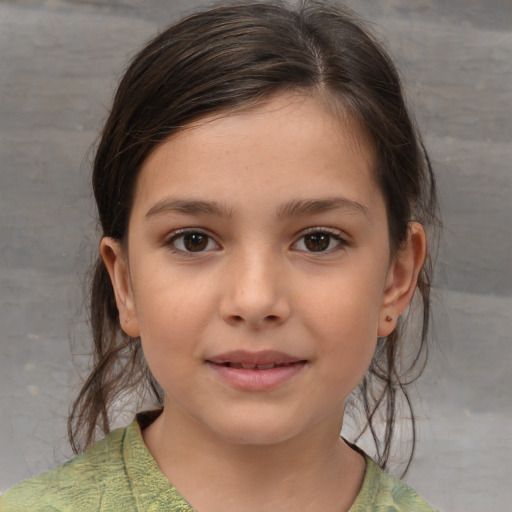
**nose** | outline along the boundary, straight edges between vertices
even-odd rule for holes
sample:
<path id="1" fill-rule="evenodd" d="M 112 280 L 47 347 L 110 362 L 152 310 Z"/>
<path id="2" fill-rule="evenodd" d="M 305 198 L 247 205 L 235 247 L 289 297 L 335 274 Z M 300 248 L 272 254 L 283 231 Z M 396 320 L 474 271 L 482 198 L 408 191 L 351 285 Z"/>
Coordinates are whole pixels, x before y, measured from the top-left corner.
<path id="1" fill-rule="evenodd" d="M 244 326 L 250 329 L 257 330 L 267 327 L 281 325 L 289 318 L 291 309 L 288 293 L 287 280 L 283 266 L 277 257 L 257 251 L 247 251 L 250 253 L 232 258 L 224 274 L 223 293 L 220 305 L 221 315 L 226 322 L 232 325 Z"/>

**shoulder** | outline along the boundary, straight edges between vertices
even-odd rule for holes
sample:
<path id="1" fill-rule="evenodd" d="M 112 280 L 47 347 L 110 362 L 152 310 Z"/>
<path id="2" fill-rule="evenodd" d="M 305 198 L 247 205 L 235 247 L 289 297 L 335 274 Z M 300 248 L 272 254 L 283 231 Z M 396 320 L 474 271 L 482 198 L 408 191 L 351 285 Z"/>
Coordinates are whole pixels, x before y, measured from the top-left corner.
<path id="1" fill-rule="evenodd" d="M 127 428 L 114 430 L 104 440 L 97 443 L 82 454 L 59 466 L 53 470 L 43 473 L 16 485 L 6 492 L 0 499 L 0 512 L 23 512 L 27 511 L 36 512 L 55 512 L 103 510 L 116 510 L 108 508 L 103 509 L 104 491 L 106 487 L 121 497 L 125 490 L 129 490 L 129 485 L 126 476 L 123 453 L 123 443 Z M 125 511 L 130 510 L 129 506 L 125 507 Z M 124 504 L 122 499 L 118 504 Z"/>
<path id="2" fill-rule="evenodd" d="M 367 467 L 362 487 L 358 496 L 353 506 L 351 507 L 350 512 L 371 512 L 385 510 L 388 512 L 436 512 L 436 509 L 431 506 L 413 489 L 402 481 L 394 478 L 387 474 L 374 462 L 366 455 Z"/>

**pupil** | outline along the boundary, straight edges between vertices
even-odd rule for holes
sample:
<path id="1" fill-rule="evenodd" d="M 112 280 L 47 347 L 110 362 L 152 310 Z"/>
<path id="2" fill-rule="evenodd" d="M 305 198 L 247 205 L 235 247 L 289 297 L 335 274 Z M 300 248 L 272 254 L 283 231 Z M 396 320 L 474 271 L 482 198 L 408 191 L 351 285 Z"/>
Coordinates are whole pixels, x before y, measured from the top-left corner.
<path id="1" fill-rule="evenodd" d="M 315 234 L 306 235 L 305 240 L 305 244 L 308 250 L 318 252 L 323 251 L 328 248 L 330 240 L 330 235 L 322 233 L 313 233 Z"/>
<path id="2" fill-rule="evenodd" d="M 207 245 L 207 236 L 199 233 L 195 233 L 191 234 L 184 235 L 184 244 L 188 251 L 192 252 L 196 252 L 201 251 L 205 249 Z"/>

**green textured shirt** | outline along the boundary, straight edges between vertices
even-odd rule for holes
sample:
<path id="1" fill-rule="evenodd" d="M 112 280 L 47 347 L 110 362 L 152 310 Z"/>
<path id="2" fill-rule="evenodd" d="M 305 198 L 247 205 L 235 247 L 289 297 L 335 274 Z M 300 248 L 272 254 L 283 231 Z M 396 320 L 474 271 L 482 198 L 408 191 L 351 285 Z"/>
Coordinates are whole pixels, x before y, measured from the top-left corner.
<path id="1" fill-rule="evenodd" d="M 104 440 L 97 443 L 84 453 L 52 470 L 20 483 L 9 490 L 0 498 L 0 512 L 136 512 L 195 512 L 192 507 L 166 478 L 145 446 L 138 421 L 134 420 L 129 426 L 112 431 Z M 383 472 L 370 458 L 366 457 L 366 471 L 361 489 L 349 512 L 436 512 L 413 489 Z"/>

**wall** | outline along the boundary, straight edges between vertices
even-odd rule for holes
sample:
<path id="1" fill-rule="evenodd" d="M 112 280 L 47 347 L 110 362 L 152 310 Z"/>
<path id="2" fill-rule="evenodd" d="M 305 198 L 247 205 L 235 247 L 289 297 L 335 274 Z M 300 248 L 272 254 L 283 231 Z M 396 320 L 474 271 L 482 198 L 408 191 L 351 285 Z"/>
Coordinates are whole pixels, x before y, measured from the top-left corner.
<path id="1" fill-rule="evenodd" d="M 420 447 L 407 480 L 441 509 L 455 511 L 506 510 L 512 500 L 512 491 L 507 478 L 512 461 L 511 403 L 512 256 L 512 5 L 509 0 L 467 1 L 352 0 L 350 4 L 371 21 L 376 32 L 383 38 L 401 67 L 438 175 L 446 231 L 440 251 L 436 293 L 435 342 L 429 368 L 417 386 Z M 97 243 L 94 216 L 88 185 L 89 161 L 87 151 L 99 131 L 118 78 L 128 59 L 154 32 L 197 3 L 190 1 L 91 0 L 87 1 L 3 0 L 0 5 L 0 326 L 0 491 L 71 456 L 66 443 L 65 416 L 79 379 L 71 361 L 71 344 L 74 348 L 74 362 L 79 369 L 85 366 L 83 340 L 87 340 L 81 293 L 83 278 Z"/>

